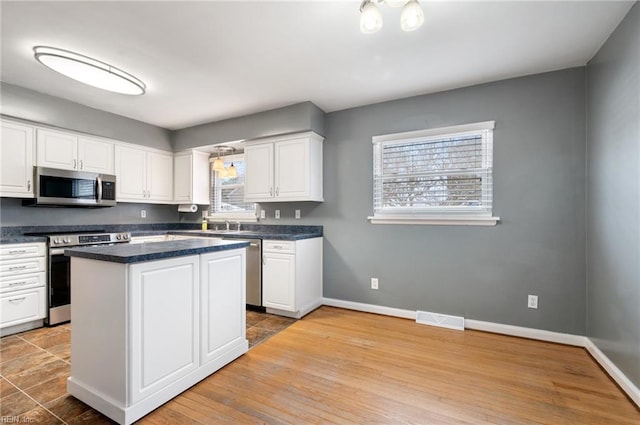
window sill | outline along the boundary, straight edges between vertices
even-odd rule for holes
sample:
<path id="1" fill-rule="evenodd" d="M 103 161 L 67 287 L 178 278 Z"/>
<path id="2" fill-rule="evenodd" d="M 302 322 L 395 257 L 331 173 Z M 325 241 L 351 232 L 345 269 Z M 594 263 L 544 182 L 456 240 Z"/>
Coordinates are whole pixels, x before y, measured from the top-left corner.
<path id="1" fill-rule="evenodd" d="M 230 215 L 215 214 L 214 215 L 210 215 L 206 217 L 208 222 L 219 222 L 223 223 L 226 221 L 236 222 L 237 221 L 243 223 L 250 223 L 258 221 L 258 217 L 254 216 L 237 214 L 238 215 L 228 214 Z"/>
<path id="2" fill-rule="evenodd" d="M 494 226 L 500 221 L 500 217 L 470 216 L 421 216 L 417 215 L 397 216 L 380 216 L 372 216 L 368 217 L 371 224 L 380 224 L 429 225 L 462 225 L 485 226 Z"/>

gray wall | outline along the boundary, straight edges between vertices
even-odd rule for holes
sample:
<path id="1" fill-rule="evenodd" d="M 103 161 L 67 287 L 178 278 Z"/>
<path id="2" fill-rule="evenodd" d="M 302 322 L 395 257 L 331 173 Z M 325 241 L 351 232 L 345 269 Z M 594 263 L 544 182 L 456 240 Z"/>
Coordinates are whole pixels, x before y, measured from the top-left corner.
<path id="1" fill-rule="evenodd" d="M 640 386 L 640 156 L 640 5 L 636 4 L 588 66 L 588 175 L 587 210 L 588 282 L 587 335 L 626 375 L 636 386 Z"/>
<path id="2" fill-rule="evenodd" d="M 1 113 L 4 115 L 95 135 L 111 138 L 122 141 L 171 151 L 170 131 L 162 128 L 114 114 L 95 109 L 63 99 L 30 90 L 22 87 L 0 82 L 1 100 Z"/>
<path id="3" fill-rule="evenodd" d="M 241 117 L 209 123 L 174 131 L 172 135 L 173 147 L 175 151 L 191 148 L 239 140 L 251 139 L 281 134 L 312 130 L 321 135 L 325 134 L 324 112 L 311 102 L 305 102 Z"/>
<path id="4" fill-rule="evenodd" d="M 59 225 L 110 224 L 166 223 L 178 222 L 179 216 L 176 205 L 161 205 L 120 203 L 115 207 L 93 209 L 89 208 L 65 208 L 43 207 L 23 207 L 20 199 L 10 198 L 0 198 L 0 226 Z M 143 208 L 148 213 L 145 219 L 140 218 L 140 212 Z"/>
<path id="5" fill-rule="evenodd" d="M 267 223 L 323 224 L 325 237 L 324 260 L 324 296 L 334 298 L 413 310 L 423 310 L 463 316 L 467 318 L 576 334 L 585 334 L 585 242 L 584 238 L 585 164 L 585 68 L 576 68 L 340 111 L 327 115 L 327 131 L 324 149 L 324 203 L 262 204 L 268 213 Z M 476 122 L 496 119 L 494 138 L 494 214 L 503 220 L 495 227 L 407 225 L 371 225 L 366 218 L 372 214 L 372 136 L 376 135 Z M 539 295 L 539 310 L 526 308 L 528 294 Z M 370 290 L 370 277 L 380 278 L 380 290 Z M 294 208 L 302 209 L 303 220 L 292 220 Z M 281 208 L 283 220 L 272 219 L 274 208 Z"/>

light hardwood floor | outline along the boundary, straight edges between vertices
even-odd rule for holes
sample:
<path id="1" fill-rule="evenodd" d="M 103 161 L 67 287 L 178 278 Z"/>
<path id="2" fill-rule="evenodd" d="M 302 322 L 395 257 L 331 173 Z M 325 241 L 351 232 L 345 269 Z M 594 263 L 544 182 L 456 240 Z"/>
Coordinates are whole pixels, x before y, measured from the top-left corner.
<path id="1" fill-rule="evenodd" d="M 419 325 L 412 321 L 327 307 L 322 307 L 252 350 L 234 362 L 150 414 L 140 422 L 148 424 L 203 423 L 258 423 L 281 424 L 333 423 L 376 424 L 385 423 L 442 424 L 640 424 L 640 411 L 599 367 L 584 349 L 475 331 L 454 331 Z"/>

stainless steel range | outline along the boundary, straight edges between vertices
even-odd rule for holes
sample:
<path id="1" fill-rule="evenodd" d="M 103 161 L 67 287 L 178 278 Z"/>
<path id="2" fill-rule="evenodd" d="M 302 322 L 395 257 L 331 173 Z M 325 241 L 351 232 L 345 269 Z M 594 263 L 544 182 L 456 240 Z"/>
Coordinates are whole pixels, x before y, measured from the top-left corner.
<path id="1" fill-rule="evenodd" d="M 66 234 L 47 234 L 48 242 L 48 315 L 45 321 L 49 326 L 69 321 L 71 316 L 70 284 L 71 280 L 70 257 L 64 256 L 64 250 L 71 247 L 105 245 L 130 242 L 131 236 L 129 232 L 114 233 L 90 232 L 86 233 Z"/>

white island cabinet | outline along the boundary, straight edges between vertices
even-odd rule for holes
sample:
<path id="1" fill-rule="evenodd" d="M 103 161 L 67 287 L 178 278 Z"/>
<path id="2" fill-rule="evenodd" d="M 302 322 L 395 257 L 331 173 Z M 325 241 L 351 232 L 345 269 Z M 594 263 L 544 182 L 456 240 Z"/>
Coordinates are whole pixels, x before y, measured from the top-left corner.
<path id="1" fill-rule="evenodd" d="M 128 264 L 72 256 L 72 297 L 74 301 L 72 312 L 72 357 L 71 376 L 68 381 L 68 392 L 121 424 L 130 424 L 246 352 L 248 345 L 245 335 L 245 247 Z M 146 252 L 164 244 L 184 244 L 185 240 L 134 245 L 123 249 Z"/>

